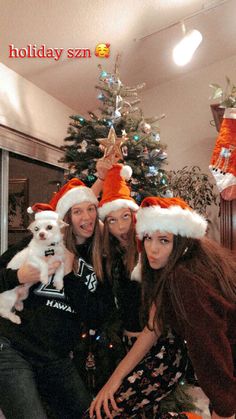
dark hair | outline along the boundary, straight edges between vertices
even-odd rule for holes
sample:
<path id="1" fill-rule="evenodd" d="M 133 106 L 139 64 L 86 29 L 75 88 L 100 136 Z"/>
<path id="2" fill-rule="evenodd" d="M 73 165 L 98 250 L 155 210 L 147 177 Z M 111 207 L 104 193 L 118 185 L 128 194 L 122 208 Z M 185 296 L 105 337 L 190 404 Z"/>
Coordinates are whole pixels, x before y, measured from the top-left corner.
<path id="1" fill-rule="evenodd" d="M 103 253 L 106 258 L 106 271 L 110 279 L 111 276 L 112 265 L 116 258 L 118 254 L 121 255 L 122 251 L 119 241 L 109 232 L 109 226 L 106 217 L 104 221 L 103 240 Z M 134 221 L 134 216 L 131 211 L 132 218 L 131 219 L 131 225 L 128 234 L 128 238 L 129 246 L 128 251 L 124 252 L 123 262 L 128 274 L 132 274 L 131 273 L 135 266 L 137 261 L 138 255 L 137 249 L 135 228 Z"/>
<path id="2" fill-rule="evenodd" d="M 155 326 L 164 330 L 167 324 L 166 315 L 169 305 L 171 304 L 177 315 L 188 321 L 179 287 L 178 281 L 183 275 L 194 279 L 200 284 L 204 286 L 213 288 L 216 293 L 222 296 L 231 303 L 236 303 L 236 263 L 235 256 L 229 250 L 224 248 L 217 243 L 209 239 L 205 238 L 200 240 L 178 236 L 174 236 L 173 249 L 166 266 L 159 270 L 154 270 L 150 267 L 144 247 L 142 251 L 142 278 L 143 286 L 144 320 L 147 324 L 150 307 L 154 303 L 156 307 L 155 320 L 154 319 Z M 148 326 L 152 329 L 152 324 Z"/>
<path id="3" fill-rule="evenodd" d="M 92 264 L 96 275 L 99 280 L 103 280 L 102 257 L 102 239 L 101 228 L 100 223 L 98 217 L 96 219 L 94 231 L 92 238 L 92 247 L 91 252 Z M 75 255 L 77 254 L 76 245 L 76 237 L 74 233 L 73 228 L 71 216 L 71 209 L 69 209 L 64 217 L 64 221 L 70 224 L 65 228 L 64 239 L 65 245 L 67 249 Z M 76 259 L 74 259 L 74 264 L 73 268 L 76 269 Z"/>

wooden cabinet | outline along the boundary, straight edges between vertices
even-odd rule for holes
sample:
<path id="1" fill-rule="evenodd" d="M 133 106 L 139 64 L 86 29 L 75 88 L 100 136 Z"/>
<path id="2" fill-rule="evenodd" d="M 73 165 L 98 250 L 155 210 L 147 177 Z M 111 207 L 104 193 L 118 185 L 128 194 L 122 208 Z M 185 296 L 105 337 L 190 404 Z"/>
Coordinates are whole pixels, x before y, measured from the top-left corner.
<path id="1" fill-rule="evenodd" d="M 227 201 L 221 198 L 220 205 L 220 226 L 221 244 L 226 247 L 228 248 L 236 251 L 236 200 L 231 201 Z"/>

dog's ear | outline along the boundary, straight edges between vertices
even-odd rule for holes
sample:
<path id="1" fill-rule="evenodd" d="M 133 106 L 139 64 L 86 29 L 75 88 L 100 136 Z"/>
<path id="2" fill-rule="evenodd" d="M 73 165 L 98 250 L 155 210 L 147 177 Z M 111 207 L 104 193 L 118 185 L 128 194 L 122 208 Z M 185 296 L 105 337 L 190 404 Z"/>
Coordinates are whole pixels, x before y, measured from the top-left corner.
<path id="1" fill-rule="evenodd" d="M 27 230 L 31 231 L 33 234 L 35 223 L 35 221 L 31 222 L 27 228 Z"/>
<path id="2" fill-rule="evenodd" d="M 64 222 L 64 221 L 59 219 L 58 222 L 60 229 L 65 228 L 63 227 L 67 227 L 70 225 L 68 223 Z"/>

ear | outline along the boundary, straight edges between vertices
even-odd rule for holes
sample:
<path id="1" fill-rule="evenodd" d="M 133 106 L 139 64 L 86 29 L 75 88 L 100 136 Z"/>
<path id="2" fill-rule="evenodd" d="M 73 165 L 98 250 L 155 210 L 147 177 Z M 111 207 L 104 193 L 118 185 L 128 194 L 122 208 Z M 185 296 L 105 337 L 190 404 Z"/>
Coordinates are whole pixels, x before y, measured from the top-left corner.
<path id="1" fill-rule="evenodd" d="M 64 221 L 59 219 L 58 222 L 60 229 L 65 228 L 63 227 L 67 227 L 70 225 L 68 223 L 64 222 Z"/>
<path id="2" fill-rule="evenodd" d="M 35 221 L 32 222 L 31 222 L 29 226 L 28 225 L 27 230 L 31 231 L 32 233 L 35 225 Z"/>

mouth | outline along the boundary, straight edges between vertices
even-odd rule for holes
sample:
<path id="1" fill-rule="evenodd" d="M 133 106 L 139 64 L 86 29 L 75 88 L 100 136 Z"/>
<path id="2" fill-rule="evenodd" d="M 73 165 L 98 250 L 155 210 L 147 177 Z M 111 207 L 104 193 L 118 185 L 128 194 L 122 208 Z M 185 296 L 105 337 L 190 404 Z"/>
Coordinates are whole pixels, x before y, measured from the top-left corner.
<path id="1" fill-rule="evenodd" d="M 85 232 L 89 233 L 93 232 L 93 223 L 89 222 L 91 223 L 85 223 L 80 225 L 81 230 L 83 230 Z"/>
<path id="2" fill-rule="evenodd" d="M 122 234 L 121 233 L 120 237 L 122 241 L 127 241 L 128 239 L 128 234 L 127 233 L 125 234 L 126 233 Z"/>

